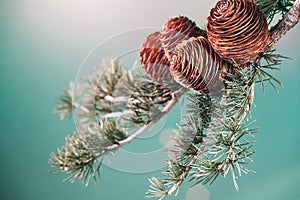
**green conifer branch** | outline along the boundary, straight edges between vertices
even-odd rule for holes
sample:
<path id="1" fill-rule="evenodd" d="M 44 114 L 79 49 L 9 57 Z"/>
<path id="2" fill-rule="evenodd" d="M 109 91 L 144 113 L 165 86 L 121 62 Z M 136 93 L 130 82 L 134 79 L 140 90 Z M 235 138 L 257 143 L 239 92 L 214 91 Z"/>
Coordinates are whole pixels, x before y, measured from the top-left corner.
<path id="1" fill-rule="evenodd" d="M 79 179 L 88 186 L 91 178 L 96 182 L 100 180 L 100 171 L 101 161 L 97 160 L 90 149 L 86 145 L 86 141 L 83 141 L 80 135 L 76 132 L 71 136 L 67 136 L 66 141 L 66 145 L 60 148 L 58 148 L 57 153 L 53 152 L 48 162 L 56 169 L 50 171 L 54 173 L 62 172 L 63 173 L 72 174 L 64 180 L 73 182 Z"/>
<path id="2" fill-rule="evenodd" d="M 270 23 L 272 22 L 275 16 L 279 14 L 279 15 L 284 16 L 290 9 L 293 4 L 294 0 L 290 1 L 292 0 L 253 0 L 253 1 L 259 8 L 266 17 L 267 21 Z"/>
<path id="3" fill-rule="evenodd" d="M 126 70 L 116 59 L 110 63 L 103 63 L 100 67 L 95 69 L 93 75 L 83 78 L 84 82 L 77 86 L 77 90 L 75 90 L 75 85 L 72 83 L 69 90 L 64 92 L 60 98 L 58 107 L 53 111 L 60 115 L 62 120 L 71 115 L 77 108 L 79 117 L 81 120 L 77 131 L 71 136 L 66 137 L 66 145 L 58 149 L 57 153 L 52 153 L 49 163 L 56 169 L 50 171 L 55 172 L 72 173 L 66 180 L 73 182 L 78 179 L 87 184 L 92 176 L 97 181 L 96 174 L 95 169 L 100 170 L 101 160 L 105 155 L 113 152 L 125 145 L 131 142 L 167 114 L 178 101 L 181 96 L 186 92 L 186 89 L 180 87 L 173 91 L 172 85 L 159 83 L 140 73 L 134 71 L 135 65 L 132 72 Z M 124 124 L 135 129 L 131 135 L 127 130 Z M 80 101 L 79 95 L 83 95 L 83 99 Z M 138 131 L 135 127 L 139 127 Z"/>
<path id="4" fill-rule="evenodd" d="M 243 122 L 245 117 L 249 116 L 254 99 L 254 83 L 260 83 L 264 92 L 265 88 L 264 83 L 267 82 L 278 92 L 277 85 L 282 86 L 282 83 L 268 71 L 271 70 L 280 70 L 279 66 L 286 57 L 275 53 L 274 50 L 266 51 L 276 43 L 272 43 L 258 61 L 250 64 L 247 68 L 247 72 L 240 71 L 236 77 L 229 75 L 233 81 L 227 83 L 230 89 L 226 91 L 225 103 L 222 107 L 231 114 L 228 116 L 222 116 L 219 120 L 226 119 L 223 123 L 230 130 L 223 129 L 224 127 L 217 131 L 216 137 L 213 137 L 212 130 L 205 136 L 206 140 L 202 142 L 200 148 L 195 147 L 195 143 L 191 143 L 191 148 L 197 149 L 188 155 L 190 156 L 194 155 L 193 159 L 187 159 L 191 162 L 183 166 L 177 161 L 185 159 L 178 156 L 176 162 L 173 162 L 172 169 L 174 164 L 177 165 L 178 172 L 173 174 L 181 174 L 175 182 L 174 177 L 160 178 L 153 177 L 150 182 L 150 190 L 147 191 L 148 197 L 156 197 L 160 194 L 161 199 L 177 191 L 182 183 L 189 173 L 196 182 L 195 184 L 211 184 L 220 174 L 224 176 L 231 172 L 235 188 L 238 190 L 238 185 L 236 179 L 238 174 L 254 172 L 242 165 L 253 162 L 250 156 L 255 152 L 250 150 L 254 143 L 253 141 L 248 141 L 245 136 L 251 137 L 259 130 L 256 128 L 251 128 Z M 299 1 L 295 1 L 293 8 L 288 12 L 288 8 L 292 5 L 292 1 L 256 1 L 261 9 L 266 5 L 265 12 L 270 24 L 275 14 L 280 13 L 285 17 L 274 28 L 271 35 L 272 41 L 277 41 L 290 29 L 287 27 L 293 27 L 298 21 L 300 17 L 298 13 L 300 9 L 296 10 L 299 5 Z M 175 139 L 177 144 L 183 143 L 187 140 L 184 136 L 184 131 L 179 134 L 181 136 Z M 205 142 L 212 138 L 209 137 L 212 136 L 216 142 L 212 145 Z M 276 27 L 285 27 L 278 33 Z M 199 127 L 194 129 L 203 129 L 203 124 L 198 124 Z M 208 146 L 212 146 L 208 148 L 210 153 L 204 151 Z M 289 16 L 293 16 L 293 20 L 289 21 Z M 266 11 L 268 9 L 273 11 L 268 13 Z M 170 167 L 168 168 L 164 171 L 170 171 Z M 192 127 L 191 122 L 188 122 L 190 127 Z M 289 24 L 286 28 L 286 20 Z M 161 186 L 155 189 L 155 185 Z M 193 108 L 189 110 L 195 110 L 195 106 Z M 215 123 L 213 126 L 219 127 Z M 182 152 L 182 149 L 176 152 Z M 238 141 L 242 138 L 242 142 Z M 187 155 L 181 154 L 185 157 Z M 190 172 L 193 168 L 195 170 Z"/>
<path id="5" fill-rule="evenodd" d="M 254 99 L 254 88 L 256 84 L 260 84 L 264 91 L 266 81 L 276 90 L 283 84 L 269 71 L 280 70 L 279 66 L 285 57 L 274 53 L 274 50 L 269 51 L 285 33 L 298 23 L 300 16 L 300 0 L 293 1 L 283 0 L 255 0 L 255 2 L 267 17 L 269 23 L 273 21 L 275 15 L 280 14 L 282 18 L 271 30 L 271 37 L 272 41 L 256 62 L 250 64 L 245 69 L 235 66 L 236 74 L 228 74 L 229 80 L 225 81 L 226 88 L 222 97 L 209 94 L 188 94 L 187 116 L 183 116 L 179 129 L 179 134 L 173 139 L 175 144 L 172 148 L 168 149 L 170 153 L 170 160 L 166 161 L 166 166 L 163 179 L 154 177 L 150 179 L 150 188 L 147 193 L 149 197 L 162 198 L 173 193 L 177 193 L 183 181 L 187 178 L 194 184 L 211 184 L 220 176 L 231 174 L 235 188 L 238 189 L 237 176 L 254 171 L 247 168 L 247 164 L 253 162 L 251 156 L 254 152 L 252 148 L 255 142 L 252 138 L 258 130 L 250 120 L 251 109 Z M 80 120 L 80 126 L 76 132 L 66 138 L 66 144 L 53 153 L 49 161 L 54 168 L 53 173 L 59 172 L 71 174 L 66 180 L 73 181 L 80 180 L 87 185 L 91 178 L 98 182 L 100 178 L 100 168 L 103 156 L 111 153 L 132 141 L 169 112 L 186 90 L 170 83 L 159 83 L 138 72 L 127 70 L 116 60 L 102 64 L 91 76 L 84 78 L 82 84 L 70 84 L 70 90 L 65 91 L 58 101 L 58 106 L 54 111 L 63 119 L 78 111 L 77 115 Z M 125 131 L 124 126 L 137 127 L 130 132 Z"/>
<path id="6" fill-rule="evenodd" d="M 236 181 L 236 170 L 232 170 L 236 168 L 239 172 L 248 170 L 241 165 L 246 162 L 253 153 L 248 150 L 253 146 L 253 142 L 245 141 L 243 135 L 249 135 L 248 126 L 244 126 L 242 122 L 245 117 L 250 111 L 252 99 L 248 97 L 252 94 L 252 85 L 247 84 L 254 81 L 248 80 L 249 74 L 247 77 L 248 69 L 246 72 L 240 71 L 236 77 L 232 76 L 233 80 L 227 83 L 228 88 L 223 98 L 211 96 L 208 99 L 207 95 L 191 95 L 188 104 L 188 110 L 193 112 L 186 114 L 190 117 L 185 117 L 180 129 L 179 137 L 175 139 L 177 145 L 175 145 L 176 151 L 176 155 L 171 157 L 174 158 L 167 162 L 172 163 L 171 167 L 179 170 L 175 173 L 165 173 L 168 171 L 175 171 L 168 166 L 164 173 L 166 175 L 171 175 L 164 178 L 152 178 L 150 183 L 157 183 L 158 180 L 163 186 L 164 192 L 152 189 L 156 186 L 154 184 L 149 187 L 153 188 L 147 192 L 148 197 L 153 197 L 158 195 L 157 191 L 164 196 L 170 195 L 178 190 L 180 186 L 187 176 L 192 176 L 191 180 L 195 180 L 197 185 L 198 183 L 207 184 L 211 184 L 220 174 L 224 176 L 228 174 L 229 168 L 233 174 L 235 186 L 238 188 Z M 195 109 L 196 105 L 201 105 L 202 109 Z M 174 174 L 178 174 L 177 178 L 172 176 Z M 174 150 L 169 150 L 174 154 Z M 197 137 L 201 139 L 192 139 Z"/>

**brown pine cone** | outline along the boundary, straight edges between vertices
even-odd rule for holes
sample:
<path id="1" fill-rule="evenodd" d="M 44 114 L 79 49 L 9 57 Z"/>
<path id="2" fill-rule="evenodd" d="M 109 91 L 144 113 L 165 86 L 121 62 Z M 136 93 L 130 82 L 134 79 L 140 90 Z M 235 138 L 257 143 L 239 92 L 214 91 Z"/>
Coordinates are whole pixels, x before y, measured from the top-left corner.
<path id="1" fill-rule="evenodd" d="M 224 87 L 223 79 L 230 68 L 230 64 L 221 58 L 214 50 L 211 46 L 206 38 L 199 36 L 201 37 L 194 38 L 194 37 L 184 41 L 177 45 L 173 53 L 170 63 L 170 71 L 176 81 L 185 87 L 193 90 L 197 92 L 219 92 L 222 87 Z"/>
<path id="2" fill-rule="evenodd" d="M 220 0 L 210 12 L 210 16 L 208 18 L 207 31 L 208 39 L 212 46 L 219 54 L 222 57 L 228 61 L 233 63 L 244 64 L 255 60 L 268 44 L 270 40 L 270 35 L 268 29 L 268 25 L 264 15 L 252 1 L 248 0 Z"/>
<path id="3" fill-rule="evenodd" d="M 159 81 L 165 80 L 168 81 L 172 80 L 173 78 L 169 71 L 169 62 L 162 47 L 160 40 L 160 32 L 156 32 L 149 35 L 142 44 L 140 52 L 140 59 L 142 66 L 149 76 L 153 78 L 154 80 Z"/>
<path id="4" fill-rule="evenodd" d="M 173 50 L 175 49 L 176 45 L 180 43 L 182 41 L 190 38 L 191 37 L 196 37 L 200 36 L 207 37 L 206 35 L 206 31 L 202 30 L 196 26 L 195 22 L 191 21 L 191 20 L 184 16 L 178 16 L 180 17 L 175 17 L 168 20 L 163 26 L 163 28 L 161 32 L 161 42 L 163 47 L 166 52 L 168 58 L 170 58 Z"/>

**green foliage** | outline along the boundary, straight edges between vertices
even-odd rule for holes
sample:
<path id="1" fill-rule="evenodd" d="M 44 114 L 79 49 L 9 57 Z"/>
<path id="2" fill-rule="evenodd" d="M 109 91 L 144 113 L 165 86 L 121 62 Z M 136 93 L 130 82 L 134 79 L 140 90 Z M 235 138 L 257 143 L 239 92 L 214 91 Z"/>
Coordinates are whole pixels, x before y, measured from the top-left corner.
<path id="1" fill-rule="evenodd" d="M 217 96 L 209 96 L 209 94 L 193 94 L 189 95 L 187 106 L 188 114 L 183 119 L 182 125 L 179 126 L 180 132 L 175 140 L 175 150 L 171 148 L 170 152 L 177 152 L 168 162 L 173 164 L 167 167 L 164 171 L 165 178 L 154 178 L 153 180 L 159 181 L 167 191 L 160 197 L 168 195 L 176 191 L 186 177 L 190 175 L 190 180 L 194 181 L 194 185 L 199 183 L 206 184 L 211 184 L 219 175 L 226 176 L 230 170 L 237 190 L 236 175 L 241 175 L 240 171 L 246 173 L 252 171 L 242 166 L 252 161 L 249 157 L 254 153 L 249 149 L 253 146 L 253 142 L 246 139 L 246 136 L 251 136 L 255 133 L 256 129 L 251 129 L 243 123 L 243 119 L 248 113 L 252 103 L 248 97 L 251 93 L 251 89 L 252 85 L 248 86 L 249 81 L 246 72 L 240 71 L 236 77 L 232 76 L 232 81 L 227 83 L 226 94 L 221 98 Z M 150 185 L 152 189 L 147 192 L 149 196 L 154 197 L 158 195 L 160 190 L 152 190 L 156 185 Z M 165 173 L 170 171 L 174 173 Z"/>
<path id="2" fill-rule="evenodd" d="M 87 123 L 91 121 L 98 120 L 101 118 L 99 117 L 112 112 L 122 111 L 120 107 L 122 107 L 124 102 L 114 102 L 114 104 L 108 99 L 109 97 L 113 98 L 113 93 L 123 76 L 127 73 L 123 65 L 120 64 L 118 60 L 113 60 L 111 61 L 105 61 L 98 67 L 94 68 L 94 73 L 89 76 L 83 78 L 83 83 L 79 84 L 84 89 L 85 93 L 82 94 L 82 101 L 77 103 L 83 107 L 87 108 L 88 112 L 83 112 L 80 109 L 78 116 L 81 120 L 81 123 Z"/>
<path id="3" fill-rule="evenodd" d="M 272 86 L 279 82 L 269 71 L 276 70 L 281 63 L 281 59 L 286 58 L 271 51 L 263 55 L 261 60 L 243 69 L 235 65 L 235 75 L 228 74 L 229 80 L 225 81 L 226 88 L 223 95 L 218 96 L 207 93 L 190 93 L 186 95 L 186 114 L 182 118 L 177 136 L 173 139 L 175 144 L 168 149 L 171 159 L 167 161 L 166 168 L 163 172 L 164 178 L 150 178 L 150 189 L 147 193 L 149 197 L 163 197 L 177 191 L 183 180 L 187 177 L 195 184 L 211 184 L 219 176 L 225 176 L 231 172 L 235 188 L 239 189 L 235 179 L 243 173 L 252 172 L 245 165 L 252 162 L 250 156 L 255 152 L 251 149 L 255 143 L 251 139 L 257 131 L 248 120 L 251 113 L 251 107 L 253 103 L 253 89 L 255 82 L 263 86 L 265 82 L 269 82 Z M 136 128 L 141 127 L 145 128 L 150 123 L 155 122 L 170 101 L 174 101 L 174 95 L 177 91 L 169 85 L 156 82 L 136 71 L 127 71 L 117 60 L 109 64 L 106 63 L 96 69 L 93 75 L 84 78 L 84 83 L 78 85 L 70 84 L 70 90 L 64 92 L 55 111 L 63 119 L 76 110 L 81 123 L 76 133 L 67 137 L 65 146 L 58 149 L 57 153 L 53 153 L 49 161 L 54 168 L 53 172 L 71 173 L 66 180 L 73 181 L 80 180 L 87 185 L 91 178 L 98 182 L 100 174 L 101 159 L 133 139 L 134 132 L 129 132 L 132 130 L 138 132 Z"/>
<path id="4" fill-rule="evenodd" d="M 57 153 L 53 153 L 49 161 L 54 168 L 53 172 L 72 173 L 66 180 L 74 181 L 79 179 L 87 185 L 92 176 L 96 181 L 99 174 L 101 163 L 99 159 L 121 147 L 120 142 L 124 142 L 130 135 L 130 129 L 136 130 L 136 127 L 146 125 L 155 119 L 161 112 L 164 107 L 172 98 L 172 94 L 170 86 L 155 82 L 148 77 L 137 71 L 128 71 L 116 60 L 109 62 L 104 62 L 98 69 L 97 67 L 92 75 L 83 78 L 84 82 L 76 85 L 71 82 L 69 91 L 64 91 L 62 96 L 59 98 L 58 105 L 54 112 L 60 115 L 62 120 L 73 114 L 77 116 L 80 121 L 77 132 L 72 135 L 67 137 L 65 146 L 58 148 Z M 80 95 L 83 96 L 80 100 Z"/>
<path id="5" fill-rule="evenodd" d="M 169 150 L 171 158 L 167 163 L 169 163 L 163 172 L 165 178 L 159 178 L 153 177 L 150 182 L 150 188 L 147 193 L 148 197 L 158 197 L 163 198 L 178 190 L 183 180 L 188 176 L 194 185 L 199 184 L 212 184 L 220 175 L 225 177 L 230 173 L 236 190 L 238 190 L 237 178 L 243 174 L 247 174 L 254 171 L 246 167 L 246 165 L 253 162 L 251 158 L 254 152 L 252 148 L 254 144 L 253 137 L 258 131 L 258 127 L 253 127 L 254 121 L 249 122 L 254 95 L 255 82 L 264 85 L 265 81 L 275 87 L 275 83 L 282 84 L 271 73 L 272 70 L 278 70 L 277 66 L 281 64 L 281 59 L 286 57 L 276 54 L 272 50 L 263 55 L 261 59 L 255 63 L 251 63 L 245 70 L 235 65 L 235 75 L 228 73 L 229 80 L 225 81 L 226 88 L 222 97 L 205 94 L 189 94 L 187 98 L 187 115 L 183 116 L 181 125 L 179 127 L 179 132 L 174 140 L 175 145 Z M 260 63 L 266 63 L 265 65 Z"/>
<path id="6" fill-rule="evenodd" d="M 135 81 L 131 86 L 127 87 L 127 84 L 123 84 L 126 86 L 126 90 L 122 90 L 125 95 L 129 97 L 128 106 L 127 104 L 128 109 L 134 111 L 129 114 L 130 120 L 136 125 L 144 125 L 149 123 L 160 113 L 162 108 L 167 101 L 171 100 L 171 90 L 167 87 L 150 79 L 144 77 Z"/>
<path id="7" fill-rule="evenodd" d="M 278 14 L 282 16 L 282 17 L 288 12 L 290 8 L 293 4 L 294 0 L 253 0 L 253 1 L 265 15 L 267 20 L 269 24 L 273 21 L 274 17 Z"/>
<path id="8" fill-rule="evenodd" d="M 64 180 L 73 182 L 77 180 L 80 180 L 87 185 L 88 185 L 92 177 L 96 183 L 100 178 L 100 171 L 101 161 L 97 160 L 93 154 L 91 150 L 86 147 L 86 142 L 81 139 L 79 134 L 76 132 L 71 136 L 67 136 L 66 141 L 66 145 L 58 149 L 56 153 L 52 153 L 52 157 L 50 158 L 49 162 L 55 169 L 50 172 L 56 173 L 61 172 L 71 174 L 68 178 Z"/>
<path id="9" fill-rule="evenodd" d="M 59 114 L 61 119 L 62 120 L 66 118 L 66 117 L 70 117 L 74 108 L 77 106 L 76 101 L 81 94 L 82 93 L 82 89 L 79 84 L 75 89 L 75 86 L 73 82 L 71 82 L 69 87 L 71 88 L 68 90 L 63 91 L 63 93 L 58 100 L 58 107 L 54 109 L 54 113 Z"/>
<path id="10" fill-rule="evenodd" d="M 255 120 L 251 120 L 251 111 L 254 99 L 254 90 L 255 84 L 259 84 L 265 92 L 265 83 L 269 83 L 277 92 L 282 83 L 273 75 L 272 71 L 279 71 L 282 59 L 288 58 L 277 54 L 272 50 L 263 54 L 260 59 L 244 68 L 237 66 L 232 66 L 235 70 L 235 74 L 227 74 L 228 80 L 224 80 L 224 90 L 218 94 L 198 93 L 189 92 L 185 97 L 187 102 L 186 113 L 178 127 L 177 137 L 173 138 L 174 145 L 167 149 L 171 158 L 166 163 L 162 178 L 151 177 L 150 182 L 150 188 L 147 193 L 147 197 L 162 198 L 177 192 L 183 181 L 187 178 L 191 181 L 192 185 L 201 184 L 211 184 L 220 176 L 231 175 L 235 188 L 238 190 L 237 177 L 253 171 L 246 166 L 254 160 L 250 159 L 254 152 L 252 149 L 255 142 L 253 138 L 259 129 L 253 126 Z M 122 146 L 129 143 L 169 111 L 181 96 L 186 91 L 177 84 L 169 83 L 158 83 L 137 70 L 138 65 L 128 70 L 116 60 L 103 63 L 95 69 L 94 73 L 87 77 L 83 77 L 83 83 L 70 84 L 70 89 L 62 94 L 54 111 L 63 119 L 73 114 L 80 120 L 78 130 L 66 139 L 66 144 L 51 155 L 49 162 L 54 168 L 53 173 L 61 172 L 71 175 L 66 179 L 72 182 L 80 180 L 87 185 L 92 178 L 96 182 L 100 180 L 100 166 L 105 155 L 112 153 Z M 283 18 L 294 1 L 282 0 L 253 0 L 265 15 L 270 25 L 275 15 L 280 14 Z"/>
<path id="11" fill-rule="evenodd" d="M 278 92 L 279 91 L 277 86 L 278 86 L 282 87 L 283 85 L 280 80 L 270 73 L 269 71 L 281 71 L 281 68 L 279 67 L 282 63 L 282 59 L 291 59 L 291 58 L 278 54 L 274 54 L 275 50 L 270 50 L 263 55 L 261 60 L 259 62 L 255 63 L 252 64 L 252 68 L 256 75 L 257 75 L 257 79 L 256 82 L 261 84 L 260 85 L 264 92 L 265 90 L 265 82 L 269 83 L 274 89 L 274 90 Z"/>

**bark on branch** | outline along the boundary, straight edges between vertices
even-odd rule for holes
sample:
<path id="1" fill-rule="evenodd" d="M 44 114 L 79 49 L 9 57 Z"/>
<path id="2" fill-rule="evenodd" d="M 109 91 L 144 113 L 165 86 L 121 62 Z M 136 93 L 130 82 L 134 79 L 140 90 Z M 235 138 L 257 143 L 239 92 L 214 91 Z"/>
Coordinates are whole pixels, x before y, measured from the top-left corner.
<path id="1" fill-rule="evenodd" d="M 271 42 L 268 49 L 267 50 L 271 49 L 278 41 L 281 37 L 282 37 L 292 28 L 299 22 L 300 16 L 300 0 L 296 0 L 293 5 L 292 7 L 283 19 L 276 24 L 271 30 L 270 32 L 271 36 Z"/>

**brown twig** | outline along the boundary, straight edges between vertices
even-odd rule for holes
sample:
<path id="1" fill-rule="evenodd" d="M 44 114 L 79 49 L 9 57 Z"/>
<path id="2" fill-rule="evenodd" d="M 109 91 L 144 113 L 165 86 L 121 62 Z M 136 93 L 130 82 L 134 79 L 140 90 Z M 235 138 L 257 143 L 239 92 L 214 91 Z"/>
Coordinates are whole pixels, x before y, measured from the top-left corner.
<path id="1" fill-rule="evenodd" d="M 300 16 L 300 0 L 296 0 L 293 4 L 293 5 L 289 11 L 282 20 L 277 23 L 271 30 L 270 32 L 271 36 L 271 41 L 266 51 L 271 49 L 278 41 L 281 37 L 282 37 L 292 28 L 299 22 Z"/>

